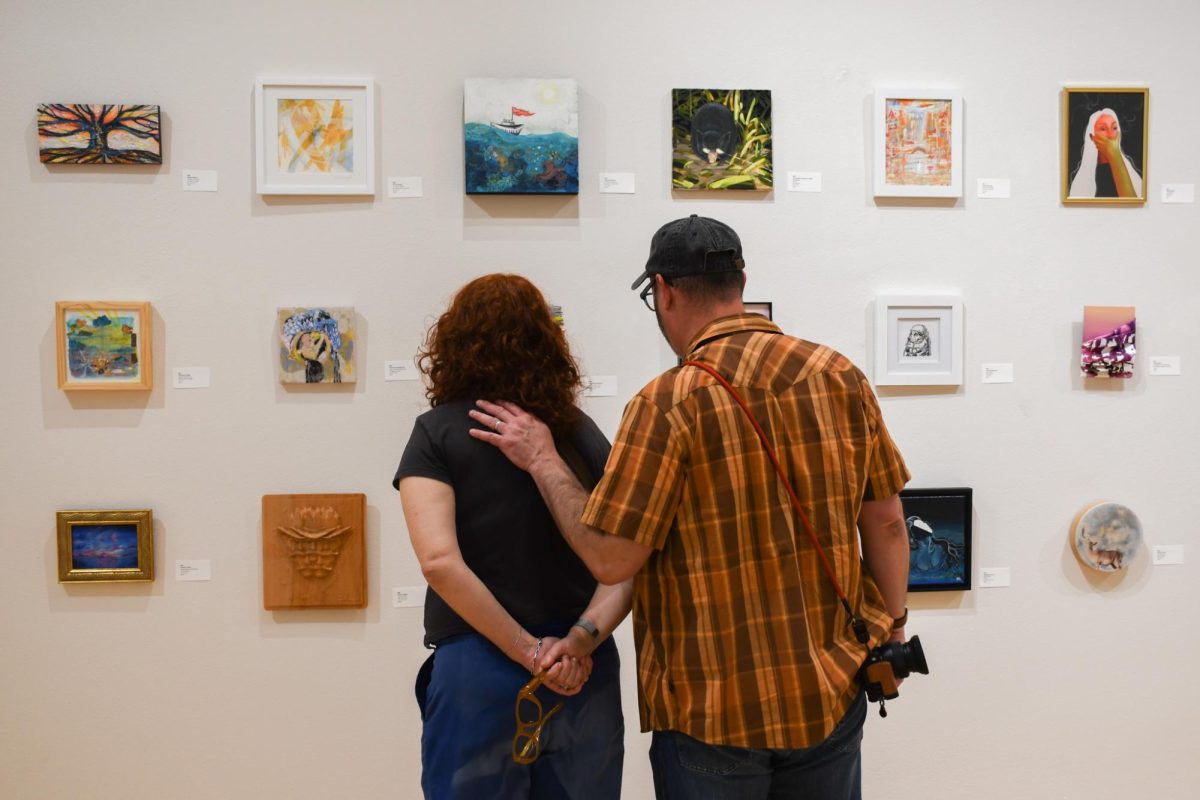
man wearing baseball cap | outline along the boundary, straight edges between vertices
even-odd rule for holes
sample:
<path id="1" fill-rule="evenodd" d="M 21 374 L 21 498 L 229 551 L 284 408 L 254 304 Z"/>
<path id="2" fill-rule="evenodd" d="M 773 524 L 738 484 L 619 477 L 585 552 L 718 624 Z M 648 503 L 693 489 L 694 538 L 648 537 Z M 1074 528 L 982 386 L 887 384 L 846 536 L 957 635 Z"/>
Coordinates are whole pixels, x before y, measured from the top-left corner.
<path id="1" fill-rule="evenodd" d="M 645 270 L 633 284 L 683 363 L 652 380 L 627 404 L 604 475 L 589 498 L 555 449 L 543 424 L 511 404 L 482 402 L 472 416 L 488 428 L 471 434 L 498 447 L 534 478 L 570 545 L 602 583 L 616 583 L 633 575 L 641 729 L 654 732 L 650 756 L 658 798 L 860 798 L 860 741 L 867 704 L 855 677 L 869 647 L 903 639 L 909 546 L 898 493 L 910 477 L 864 374 L 845 357 L 822 345 L 787 336 L 769 320 L 743 310 L 744 259 L 738 234 L 719 221 L 694 215 L 665 224 L 654 234 Z M 798 512 L 735 392 L 756 420 L 805 512 Z M 591 637 L 583 624 L 554 648 L 586 656 Z M 860 639 L 851 628 L 847 608 L 866 625 Z"/>

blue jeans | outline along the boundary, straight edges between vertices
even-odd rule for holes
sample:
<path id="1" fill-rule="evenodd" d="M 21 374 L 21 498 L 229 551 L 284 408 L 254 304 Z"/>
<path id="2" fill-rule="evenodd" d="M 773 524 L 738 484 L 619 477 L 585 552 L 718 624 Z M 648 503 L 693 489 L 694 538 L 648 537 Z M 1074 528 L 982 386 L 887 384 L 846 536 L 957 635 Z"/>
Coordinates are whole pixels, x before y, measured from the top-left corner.
<path id="1" fill-rule="evenodd" d="M 423 666 L 416 689 L 424 723 L 422 735 L 422 789 L 429 800 L 463 800 L 567 797 L 588 800 L 618 800 L 622 775 L 624 730 L 620 693 L 618 653 L 610 637 L 593 654 L 593 671 L 582 692 L 568 699 L 541 687 L 536 691 L 547 712 L 560 700 L 565 707 L 548 720 L 542 734 L 540 755 L 532 765 L 517 765 L 512 758 L 512 742 L 516 731 L 515 704 L 518 692 L 531 677 L 528 671 L 509 659 L 481 635 L 468 634 L 440 644 L 432 657 L 432 672 Z M 562 635 L 564 628 L 536 631 L 537 635 Z"/>
<path id="2" fill-rule="evenodd" d="M 758 749 L 706 744 L 676 731 L 654 731 L 650 753 L 656 796 L 659 800 L 741 800 L 799 798 L 806 800 L 861 800 L 861 769 L 860 748 L 867 707 L 865 694 L 860 694 L 829 737 L 818 745 L 803 749 Z"/>

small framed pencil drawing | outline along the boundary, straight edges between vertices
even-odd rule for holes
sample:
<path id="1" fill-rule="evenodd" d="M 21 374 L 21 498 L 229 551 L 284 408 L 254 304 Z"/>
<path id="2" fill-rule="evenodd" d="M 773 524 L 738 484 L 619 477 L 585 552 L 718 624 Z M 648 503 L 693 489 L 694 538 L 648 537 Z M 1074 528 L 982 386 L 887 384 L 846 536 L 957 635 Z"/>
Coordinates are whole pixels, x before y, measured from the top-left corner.
<path id="1" fill-rule="evenodd" d="M 875 302 L 874 362 L 874 383 L 879 386 L 900 385 L 961 385 L 963 373 L 963 306 L 958 296 L 879 296 Z"/>
<path id="2" fill-rule="evenodd" d="M 151 332 L 152 322 L 149 302 L 97 301 L 61 301 L 56 304 L 57 373 L 59 389 L 68 390 L 148 390 L 152 388 Z"/>
<path id="3" fill-rule="evenodd" d="M 374 81 L 368 78 L 351 79 L 258 80 L 255 85 L 256 151 L 256 192 L 263 195 L 374 195 Z"/>
<path id="4" fill-rule="evenodd" d="M 154 580 L 152 511 L 148 510 L 121 510 L 117 511 L 57 511 L 57 534 L 58 578 L 60 583 L 79 582 L 144 582 Z"/>
<path id="5" fill-rule="evenodd" d="M 1144 204 L 1147 198 L 1148 120 L 1149 89 L 1144 87 L 1066 87 L 1062 93 L 1062 164 L 1060 168 L 1063 204 Z"/>
<path id="6" fill-rule="evenodd" d="M 874 95 L 873 168 L 873 194 L 878 197 L 957 198 L 962 197 L 963 129 L 963 96 L 955 91 L 934 89 L 877 89 Z"/>
<path id="7" fill-rule="evenodd" d="M 971 589 L 971 538 L 972 488 L 947 488 L 943 489 L 904 489 L 900 495 L 908 533 L 910 563 L 908 591 L 946 591 L 967 590 Z"/>
<path id="8" fill-rule="evenodd" d="M 304 495 L 266 495 L 262 497 L 264 593 L 264 606 L 267 610 L 343 607 L 361 608 L 367 606 L 365 540 L 365 494 L 308 494 Z"/>
<path id="9" fill-rule="evenodd" d="M 769 320 L 773 320 L 773 305 L 771 301 L 756 302 L 748 301 L 743 304 L 746 313 L 755 314 L 762 316 Z"/>

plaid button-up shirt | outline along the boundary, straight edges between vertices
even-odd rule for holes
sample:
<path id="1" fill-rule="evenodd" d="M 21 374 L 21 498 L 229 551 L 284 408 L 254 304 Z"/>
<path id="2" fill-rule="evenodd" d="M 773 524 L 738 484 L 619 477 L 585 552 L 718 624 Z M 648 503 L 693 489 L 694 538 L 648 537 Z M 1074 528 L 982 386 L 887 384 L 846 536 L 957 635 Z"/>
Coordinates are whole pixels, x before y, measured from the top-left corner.
<path id="1" fill-rule="evenodd" d="M 635 579 L 634 604 L 642 730 L 676 730 L 708 743 L 761 748 L 807 748 L 827 738 L 858 692 L 855 674 L 866 653 L 847 625 L 847 618 L 780 481 L 748 420 L 727 391 L 703 370 L 685 365 L 663 373 L 628 403 L 604 475 L 585 507 L 583 522 L 655 549 Z M 741 392 L 771 441 L 853 608 L 868 622 L 872 647 L 889 637 L 891 622 L 876 584 L 862 569 L 856 522 L 863 501 L 896 495 L 910 476 L 884 424 L 877 401 L 863 373 L 832 349 L 784 335 L 769 320 L 749 314 L 715 320 L 691 344 L 689 358 L 711 365 Z"/>

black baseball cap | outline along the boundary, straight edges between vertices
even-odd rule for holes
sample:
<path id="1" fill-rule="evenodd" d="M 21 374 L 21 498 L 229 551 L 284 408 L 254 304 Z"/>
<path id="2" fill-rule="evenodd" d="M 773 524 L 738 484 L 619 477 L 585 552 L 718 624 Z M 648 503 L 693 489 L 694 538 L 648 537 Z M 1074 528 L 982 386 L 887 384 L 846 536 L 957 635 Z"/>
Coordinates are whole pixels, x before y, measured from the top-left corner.
<path id="1" fill-rule="evenodd" d="M 693 214 L 689 217 L 675 220 L 662 226 L 653 236 L 650 253 L 643 272 L 630 287 L 635 290 L 644 282 L 657 273 L 667 278 L 738 271 L 745 267 L 739 237 L 729 226 L 719 221 Z"/>

